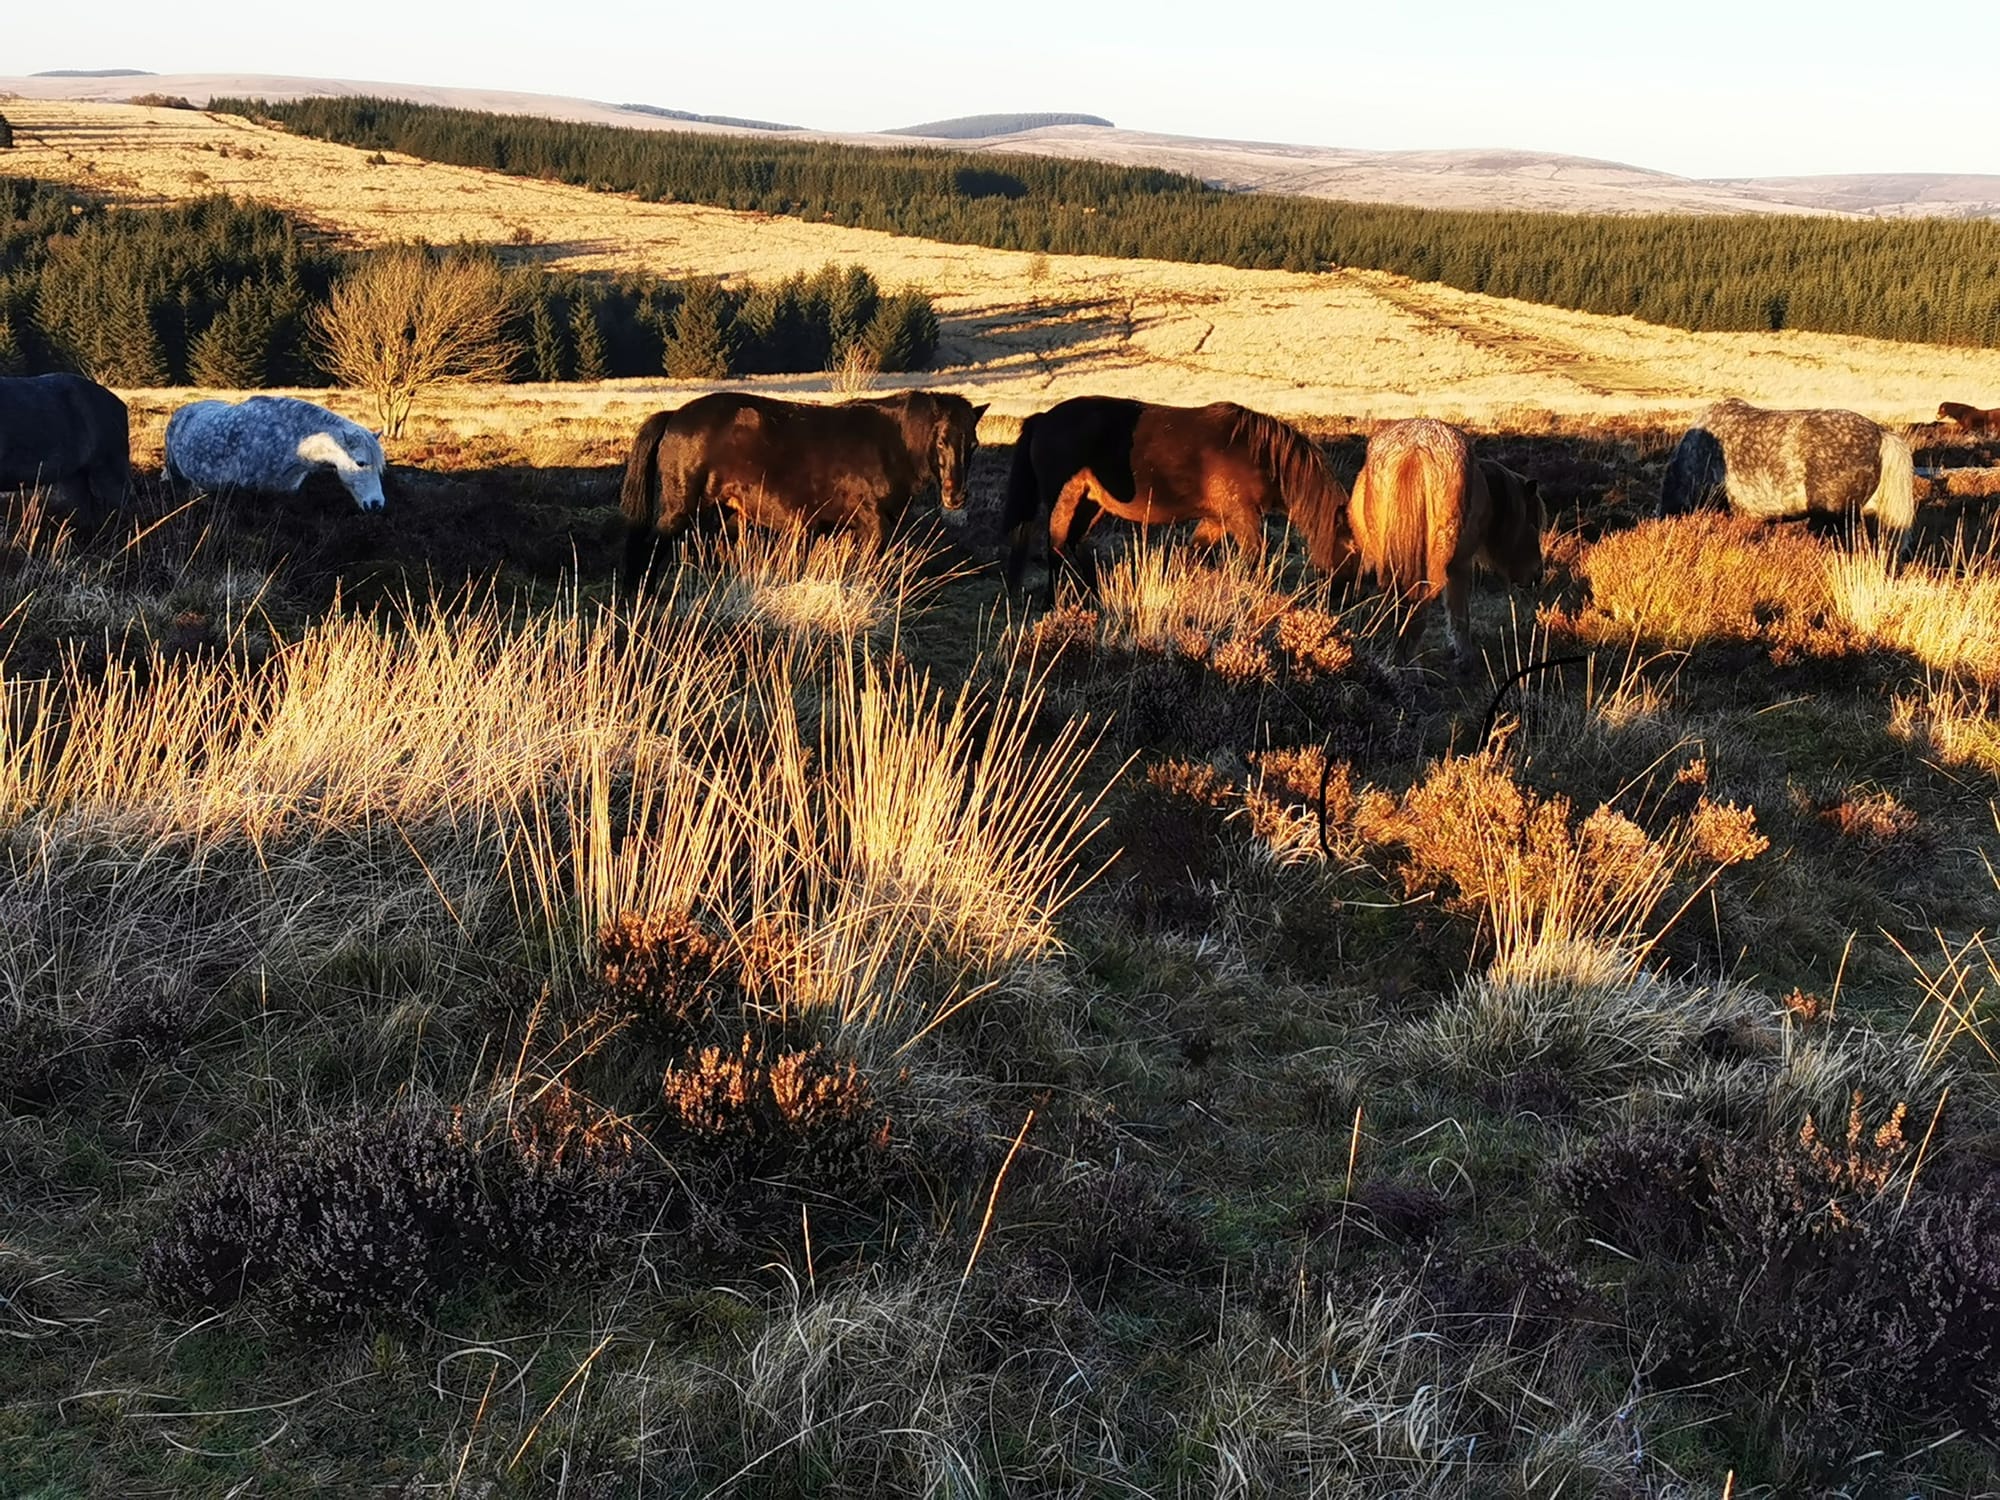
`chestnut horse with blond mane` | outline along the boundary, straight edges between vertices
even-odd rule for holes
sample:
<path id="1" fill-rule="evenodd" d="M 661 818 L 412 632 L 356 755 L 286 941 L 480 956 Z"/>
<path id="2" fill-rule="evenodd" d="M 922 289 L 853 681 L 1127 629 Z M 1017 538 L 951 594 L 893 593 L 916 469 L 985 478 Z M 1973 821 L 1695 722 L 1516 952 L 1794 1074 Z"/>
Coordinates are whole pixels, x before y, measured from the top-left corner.
<path id="1" fill-rule="evenodd" d="M 1541 574 L 1544 508 L 1536 483 L 1492 462 L 1475 462 L 1467 434 L 1439 420 L 1415 419 L 1389 423 L 1370 439 L 1363 469 L 1356 480 L 1347 514 L 1362 568 L 1404 599 L 1408 608 L 1395 646 L 1398 664 L 1407 663 L 1420 642 L 1430 605 L 1442 594 L 1454 660 L 1461 669 L 1471 665 L 1470 592 L 1475 565 L 1483 565 L 1519 586 L 1533 583 Z"/>
<path id="2" fill-rule="evenodd" d="M 1107 514 L 1143 526 L 1196 519 L 1200 541 L 1216 541 L 1226 533 L 1252 561 L 1263 556 L 1265 515 L 1284 515 L 1303 532 L 1313 565 L 1329 572 L 1344 558 L 1340 532 L 1347 496 L 1312 440 L 1277 418 L 1226 402 L 1190 408 L 1095 396 L 1072 398 L 1025 420 L 1016 444 L 1002 519 L 1012 538 L 1006 572 L 1009 591 L 1017 589 L 1037 531 L 1046 530 L 1049 568 L 1047 596 L 1053 598 L 1057 574 L 1066 562 L 1089 584 L 1092 576 L 1081 545 L 1098 516 Z"/>

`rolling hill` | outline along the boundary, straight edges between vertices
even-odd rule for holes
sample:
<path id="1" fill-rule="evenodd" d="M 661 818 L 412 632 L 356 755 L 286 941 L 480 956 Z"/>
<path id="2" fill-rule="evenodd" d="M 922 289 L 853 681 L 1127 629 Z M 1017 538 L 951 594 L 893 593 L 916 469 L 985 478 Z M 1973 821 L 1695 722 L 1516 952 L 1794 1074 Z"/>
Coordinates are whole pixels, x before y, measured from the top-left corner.
<path id="1" fill-rule="evenodd" d="M 1537 305 L 1353 269 L 1314 274 L 1147 260 L 1029 254 L 681 203 L 653 203 L 557 183 L 385 154 L 289 135 L 234 116 L 130 106 L 23 102 L 8 106 L 20 142 L 4 169 L 79 186 L 128 202 L 161 203 L 221 192 L 292 208 L 344 244 L 375 245 L 412 238 L 492 244 L 504 254 L 578 272 L 706 275 L 769 280 L 837 261 L 865 264 L 886 288 L 917 284 L 933 294 L 944 326 L 934 383 L 977 393 L 1002 416 L 1019 416 L 1072 394 L 1107 392 L 1184 405 L 1229 398 L 1285 415 L 1389 418 L 1425 412 L 1484 424 L 1522 414 L 1685 413 L 1724 393 L 1771 405 L 1840 404 L 1899 422 L 1927 419 L 1942 398 L 2000 405 L 2000 350 L 1933 347 L 1818 333 L 1700 333 Z M 624 402 L 645 410 L 662 381 L 579 388 L 561 399 L 581 412 Z M 768 377 L 772 390 L 826 390 L 826 376 Z M 514 394 L 499 390 L 490 420 L 504 426 Z"/>
<path id="2" fill-rule="evenodd" d="M 972 115 L 868 134 L 799 130 L 808 137 L 896 147 L 916 136 L 972 150 L 1076 157 L 1190 173 L 1223 188 L 1424 207 L 1630 213 L 1816 213 L 1867 216 L 1989 217 L 2000 215 L 2000 175 L 1884 174 L 1702 181 L 1626 164 L 1545 152 L 1486 148 L 1437 151 L 1365 151 L 1326 146 L 1197 138 L 1119 128 L 1090 115 Z M 530 93 L 262 74 L 68 74 L 0 79 L 0 97 L 113 102 L 137 93 L 132 79 L 143 76 L 145 91 L 185 97 L 199 105 L 216 96 L 295 97 L 372 95 L 454 107 L 632 127 L 705 131 L 794 130 L 778 124 L 664 108 Z"/>

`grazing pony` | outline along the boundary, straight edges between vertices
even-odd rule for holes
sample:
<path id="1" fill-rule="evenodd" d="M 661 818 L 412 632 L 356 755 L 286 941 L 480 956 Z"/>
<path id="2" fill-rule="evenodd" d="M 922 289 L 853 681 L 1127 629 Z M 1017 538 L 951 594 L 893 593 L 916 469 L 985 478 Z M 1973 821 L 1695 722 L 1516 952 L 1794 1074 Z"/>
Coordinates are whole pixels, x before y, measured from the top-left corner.
<path id="1" fill-rule="evenodd" d="M 63 492 L 81 524 L 94 526 L 125 499 L 129 481 L 129 414 L 125 403 L 107 388 L 74 374 L 55 373 L 30 377 L 0 378 L 0 489 L 50 484 Z"/>
<path id="2" fill-rule="evenodd" d="M 1532 584 L 1541 574 L 1544 509 L 1537 484 L 1495 463 L 1473 461 L 1470 441 L 1461 430 L 1430 418 L 1389 423 L 1372 437 L 1348 507 L 1348 518 L 1363 570 L 1406 599 L 1408 608 L 1397 637 L 1396 662 L 1406 664 L 1421 640 L 1429 607 L 1441 593 L 1445 598 L 1449 638 L 1455 662 L 1462 670 L 1471 664 L 1469 605 L 1473 568 L 1480 563 L 1518 585 Z"/>
<path id="3" fill-rule="evenodd" d="M 173 413 L 166 428 L 165 472 L 169 483 L 216 491 L 235 489 L 272 494 L 297 492 L 310 474 L 330 468 L 364 512 L 384 509 L 384 454 L 379 438 L 366 428 L 317 405 L 296 398 L 256 396 L 236 404 L 211 399 L 182 406 Z"/>
<path id="4" fill-rule="evenodd" d="M 2000 409 L 1982 409 L 1961 403 L 1948 402 L 1939 404 L 1937 417 L 1938 421 L 1950 421 L 1966 431 L 1977 434 L 2000 433 Z"/>
<path id="5" fill-rule="evenodd" d="M 1346 559 L 1339 527 L 1348 498 L 1317 446 L 1296 429 L 1273 417 L 1225 401 L 1191 409 L 1109 397 L 1077 397 L 1027 419 L 1017 440 L 1002 519 L 1011 536 L 1006 585 L 1016 591 L 1035 535 L 1046 524 L 1051 600 L 1059 567 L 1065 562 L 1092 581 L 1079 546 L 1101 513 L 1146 526 L 1197 519 L 1197 541 L 1213 542 L 1226 532 L 1253 561 L 1264 551 L 1263 517 L 1283 513 L 1304 532 L 1312 563 L 1330 573 Z"/>
<path id="6" fill-rule="evenodd" d="M 620 495 L 627 530 L 624 580 L 635 587 L 648 568 L 658 542 L 676 540 L 698 517 L 720 513 L 735 522 L 775 529 L 801 525 L 818 530 L 850 529 L 868 551 L 877 549 L 920 487 L 936 484 L 944 510 L 962 510 L 983 407 L 955 394 L 913 390 L 899 395 L 828 405 L 799 403 L 749 393 L 717 392 L 647 418 L 635 435 Z"/>
<path id="7" fill-rule="evenodd" d="M 1659 516 L 1685 514 L 1719 489 L 1736 512 L 1768 520 L 1794 518 L 1816 513 L 1873 519 L 1884 537 L 1906 553 L 1911 543 L 1915 508 L 1914 466 L 1905 440 L 1857 413 L 1838 409 L 1764 410 L 1732 398 L 1710 406 L 1680 442 L 1669 461 L 1658 508 Z"/>

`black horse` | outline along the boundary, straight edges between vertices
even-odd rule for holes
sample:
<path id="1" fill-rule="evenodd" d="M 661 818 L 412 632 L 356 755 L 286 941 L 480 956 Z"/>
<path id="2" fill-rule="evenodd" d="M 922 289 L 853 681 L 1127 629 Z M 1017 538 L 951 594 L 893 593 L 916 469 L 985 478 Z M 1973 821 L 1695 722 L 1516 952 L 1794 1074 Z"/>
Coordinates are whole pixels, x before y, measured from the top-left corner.
<path id="1" fill-rule="evenodd" d="M 721 513 L 734 522 L 779 529 L 800 524 L 816 530 L 850 529 L 869 550 L 878 548 L 920 487 L 935 482 L 946 511 L 963 508 L 981 407 L 956 394 L 914 391 L 898 395 L 830 405 L 813 405 L 746 393 L 714 393 L 646 419 L 635 437 L 620 496 L 627 527 L 625 579 L 634 586 L 643 577 L 658 542 L 676 540 L 700 515 Z"/>
<path id="2" fill-rule="evenodd" d="M 1197 540 L 1214 541 L 1226 532 L 1252 560 L 1263 555 L 1263 516 L 1283 513 L 1303 531 L 1314 567 L 1332 573 L 1349 559 L 1342 535 L 1348 495 L 1330 471 L 1323 454 L 1307 437 L 1279 419 L 1226 402 L 1191 409 L 1108 397 L 1078 397 L 1026 419 L 1016 444 L 1003 519 L 1011 534 L 1006 583 L 1017 590 L 1036 532 L 1047 526 L 1051 596 L 1061 563 L 1079 564 L 1076 550 L 1100 513 L 1145 525 L 1192 519 L 1199 521 Z"/>
<path id="3" fill-rule="evenodd" d="M 125 403 L 107 388 L 79 376 L 59 373 L 28 377 L 0 378 L 0 489 L 34 486 L 50 486 L 62 491 L 81 525 L 95 526 L 107 511 L 123 503 L 129 484 L 129 415 Z"/>

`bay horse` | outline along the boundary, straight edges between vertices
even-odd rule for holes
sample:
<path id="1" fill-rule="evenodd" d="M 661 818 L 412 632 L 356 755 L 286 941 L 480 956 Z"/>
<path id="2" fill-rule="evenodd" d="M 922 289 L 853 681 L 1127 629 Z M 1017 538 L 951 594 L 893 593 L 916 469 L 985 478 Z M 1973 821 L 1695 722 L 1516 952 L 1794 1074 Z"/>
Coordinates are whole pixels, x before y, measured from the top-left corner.
<path id="1" fill-rule="evenodd" d="M 1197 519 L 1197 541 L 1213 542 L 1226 533 L 1253 562 L 1264 550 L 1263 517 L 1282 513 L 1303 532 L 1314 567 L 1330 574 L 1346 559 L 1340 530 L 1347 497 L 1318 447 L 1296 429 L 1274 417 L 1224 401 L 1200 407 L 1174 407 L 1121 398 L 1088 396 L 1069 399 L 1026 419 L 1016 442 L 1003 516 L 1011 540 L 1005 578 L 1010 592 L 1017 590 L 1037 531 L 1046 531 L 1050 575 L 1046 593 L 1052 601 L 1057 573 L 1065 563 L 1092 581 L 1078 548 L 1099 515 L 1106 514 L 1144 526 Z"/>
<path id="2" fill-rule="evenodd" d="M 313 473 L 332 471 L 361 511 L 382 511 L 385 506 L 383 479 L 386 463 L 380 438 L 367 428 L 314 403 L 291 397 L 254 396 L 238 404 L 212 399 L 183 405 L 170 416 L 165 435 L 165 476 L 170 485 L 196 487 L 213 492 L 233 489 L 265 494 L 295 494 Z"/>
<path id="3" fill-rule="evenodd" d="M 81 525 L 96 526 L 109 510 L 122 504 L 129 488 L 129 413 L 126 404 L 106 387 L 74 374 L 54 373 L 36 376 L 0 378 L 0 490 L 45 485 L 61 490 Z"/>
<path id="4" fill-rule="evenodd" d="M 919 391 L 828 405 L 801 403 L 751 393 L 715 392 L 647 418 L 635 435 L 620 494 L 626 526 L 625 581 L 636 588 L 660 544 L 678 539 L 695 520 L 712 514 L 772 530 L 801 524 L 813 530 L 849 529 L 867 551 L 878 549 L 919 488 L 935 483 L 943 509 L 958 512 L 965 504 L 979 418 L 987 410 L 954 393 Z"/>
<path id="5" fill-rule="evenodd" d="M 1947 402 L 1939 404 L 1937 420 L 1952 422 L 1968 432 L 1979 434 L 2000 433 L 2000 409 L 1981 409 L 1962 403 Z"/>
<path id="6" fill-rule="evenodd" d="M 1462 430 L 1431 418 L 1391 422 L 1372 436 L 1348 506 L 1348 520 L 1363 570 L 1406 599 L 1407 611 L 1397 634 L 1396 661 L 1406 665 L 1421 641 L 1430 606 L 1441 594 L 1445 600 L 1449 640 L 1456 665 L 1462 670 L 1471 665 L 1470 592 L 1475 565 L 1483 565 L 1517 585 L 1530 585 L 1541 575 L 1544 508 L 1537 484 L 1494 462 L 1473 460 L 1470 440 Z"/>
<path id="7" fill-rule="evenodd" d="M 1915 494 L 1914 462 L 1906 441 L 1858 413 L 1839 409 L 1765 410 L 1732 398 L 1710 406 L 1681 440 L 1670 458 L 1657 511 L 1660 516 L 1681 515 L 1699 506 L 1708 495 L 1719 490 L 1736 512 L 1766 520 L 1789 519 L 1815 514 L 1873 519 L 1885 539 L 1906 555 L 1914 538 Z"/>

